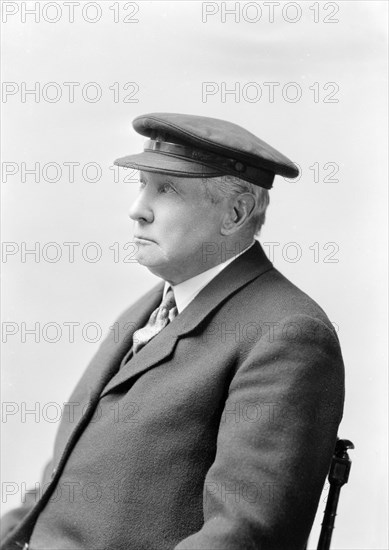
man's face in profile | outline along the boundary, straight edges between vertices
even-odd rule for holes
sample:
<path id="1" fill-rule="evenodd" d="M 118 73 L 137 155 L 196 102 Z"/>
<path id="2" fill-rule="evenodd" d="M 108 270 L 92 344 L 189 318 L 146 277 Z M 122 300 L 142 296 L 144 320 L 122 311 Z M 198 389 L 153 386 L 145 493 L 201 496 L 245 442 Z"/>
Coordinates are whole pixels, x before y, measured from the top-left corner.
<path id="1" fill-rule="evenodd" d="M 138 197 L 130 210 L 130 216 L 134 221 L 134 240 L 137 247 L 136 260 L 154 273 L 175 285 L 211 267 L 204 264 L 204 244 L 209 243 L 220 243 L 221 239 L 220 227 L 226 211 L 227 199 L 222 200 L 216 204 L 212 203 L 206 192 L 204 182 L 198 178 L 183 178 L 148 172 L 140 172 L 141 183 Z"/>

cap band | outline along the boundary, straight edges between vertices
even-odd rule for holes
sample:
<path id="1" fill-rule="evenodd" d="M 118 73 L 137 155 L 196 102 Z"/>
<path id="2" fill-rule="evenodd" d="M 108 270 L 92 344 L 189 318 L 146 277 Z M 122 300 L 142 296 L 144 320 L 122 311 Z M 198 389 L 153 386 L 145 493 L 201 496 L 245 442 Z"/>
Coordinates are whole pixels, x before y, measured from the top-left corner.
<path id="1" fill-rule="evenodd" d="M 149 140 L 145 142 L 144 151 L 152 152 L 165 155 L 184 159 L 216 169 L 223 174 L 233 175 L 251 183 L 258 185 L 267 189 L 271 189 L 274 178 L 274 174 L 267 170 L 261 168 L 250 166 L 242 162 L 235 159 L 225 157 L 199 149 L 194 148 L 170 142 L 155 140 Z"/>

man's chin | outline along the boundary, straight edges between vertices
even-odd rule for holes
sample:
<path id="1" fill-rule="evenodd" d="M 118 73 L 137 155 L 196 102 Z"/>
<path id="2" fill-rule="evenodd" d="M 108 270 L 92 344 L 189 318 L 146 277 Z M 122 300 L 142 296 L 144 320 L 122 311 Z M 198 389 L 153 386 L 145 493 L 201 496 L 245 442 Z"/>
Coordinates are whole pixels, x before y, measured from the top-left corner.
<path id="1" fill-rule="evenodd" d="M 154 265 L 154 262 L 152 258 L 151 258 L 146 254 L 137 254 L 135 260 L 141 265 L 147 267 Z"/>
<path id="2" fill-rule="evenodd" d="M 140 249 L 135 256 L 136 261 L 141 265 L 148 268 L 152 268 L 153 266 L 157 267 L 160 264 L 161 260 L 157 255 L 150 250 L 142 250 Z"/>

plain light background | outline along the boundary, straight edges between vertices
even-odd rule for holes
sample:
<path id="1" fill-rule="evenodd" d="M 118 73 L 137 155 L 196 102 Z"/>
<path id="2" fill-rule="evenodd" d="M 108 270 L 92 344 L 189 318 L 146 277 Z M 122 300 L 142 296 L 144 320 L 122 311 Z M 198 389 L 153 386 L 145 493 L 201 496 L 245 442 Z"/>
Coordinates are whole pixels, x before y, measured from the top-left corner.
<path id="1" fill-rule="evenodd" d="M 144 140 L 130 128 L 133 117 L 155 111 L 183 112 L 227 119 L 242 125 L 290 157 L 302 167 L 302 177 L 295 183 L 276 177 L 266 223 L 260 239 L 268 253 L 273 246 L 275 266 L 320 304 L 338 329 L 345 361 L 347 391 L 344 417 L 338 434 L 355 442 L 350 482 L 343 490 L 333 542 L 333 549 L 387 549 L 387 504 L 386 223 L 387 31 L 387 3 L 378 1 L 282 2 L 274 6 L 274 22 L 264 2 L 137 2 L 137 11 L 124 2 L 100 1 L 101 18 L 93 24 L 81 16 L 86 1 L 75 7 L 74 23 L 69 22 L 69 11 L 62 2 L 37 4 L 40 17 L 23 14 L 23 9 L 33 9 L 35 2 L 2 2 L 12 14 L 3 25 L 3 82 L 16 93 L 2 97 L 3 167 L 17 171 L 12 177 L 3 171 L 3 247 L 10 253 L 3 255 L 3 408 L 2 488 L 17 487 L 13 496 L 3 491 L 3 512 L 20 504 L 22 489 L 38 483 L 45 462 L 50 458 L 60 410 L 99 344 L 98 326 L 104 336 L 117 315 L 158 281 L 144 267 L 124 261 L 133 235 L 128 210 L 137 193 L 138 183 L 122 181 L 127 174 L 120 169 L 118 182 L 112 169 L 114 158 L 142 150 Z M 101 100 L 92 103 L 83 98 L 81 90 L 92 81 L 102 90 Z M 316 546 L 325 498 L 324 490 L 310 543 L 311 548 Z M 137 82 L 136 103 L 122 101 L 133 88 L 124 89 L 127 82 Z M 39 95 L 22 97 L 23 86 L 30 89 L 39 82 Z M 41 247 L 39 257 L 21 255 L 23 248 Z M 79 83 L 70 102 L 65 82 Z M 203 82 L 212 83 L 214 95 L 202 96 Z M 99 163 L 101 180 L 90 182 L 96 172 L 88 163 Z M 94 242 L 100 247 L 101 260 L 92 262 L 96 248 L 87 244 Z M 33 168 L 38 163 L 38 180 L 21 170 Z M 97 19 L 96 7 L 88 6 L 86 19 Z M 71 182 L 66 163 L 78 163 Z M 22 331 L 37 327 L 40 341 Z M 67 243 L 77 243 L 71 263 Z M 62 168 L 62 177 L 55 183 L 55 166 Z M 274 83 L 274 102 L 269 97 L 269 82 Z M 49 101 L 59 89 L 63 96 L 56 102 Z M 69 338 L 69 324 L 74 322 L 74 339 Z M 222 97 L 222 88 L 238 92 Z M 224 9 L 236 12 L 222 20 Z M 339 167 L 331 182 L 332 163 Z M 301 99 L 294 102 L 295 90 L 301 90 Z M 205 19 L 205 10 L 217 12 Z M 139 22 L 123 22 L 125 16 Z M 24 412 L 36 408 L 36 416 Z M 114 90 L 121 91 L 115 103 Z"/>

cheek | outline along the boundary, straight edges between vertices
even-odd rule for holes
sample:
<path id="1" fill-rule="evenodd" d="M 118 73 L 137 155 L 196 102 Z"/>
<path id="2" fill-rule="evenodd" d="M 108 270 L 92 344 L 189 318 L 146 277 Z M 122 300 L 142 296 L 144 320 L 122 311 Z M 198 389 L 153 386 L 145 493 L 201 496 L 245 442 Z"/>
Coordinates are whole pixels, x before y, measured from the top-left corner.
<path id="1" fill-rule="evenodd" d="M 215 215 L 215 211 L 209 209 L 209 205 L 198 204 L 195 208 L 170 208 L 159 212 L 159 217 L 154 219 L 157 223 L 158 229 L 159 242 L 165 250 L 179 247 L 180 251 L 196 250 L 202 246 L 204 242 L 212 242 L 218 229 L 218 220 Z"/>
<path id="2" fill-rule="evenodd" d="M 165 239 L 174 239 L 183 238 L 191 232 L 195 224 L 195 219 L 191 212 L 171 208 L 169 211 L 163 213 L 159 218 L 157 225 L 159 234 Z"/>

